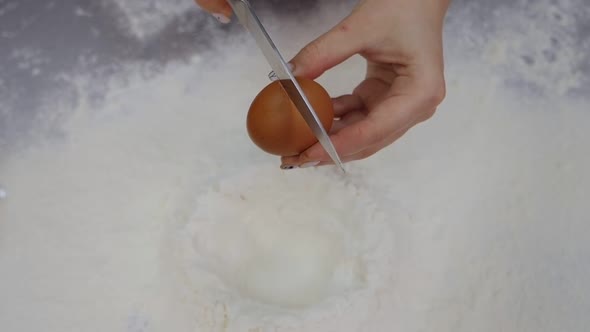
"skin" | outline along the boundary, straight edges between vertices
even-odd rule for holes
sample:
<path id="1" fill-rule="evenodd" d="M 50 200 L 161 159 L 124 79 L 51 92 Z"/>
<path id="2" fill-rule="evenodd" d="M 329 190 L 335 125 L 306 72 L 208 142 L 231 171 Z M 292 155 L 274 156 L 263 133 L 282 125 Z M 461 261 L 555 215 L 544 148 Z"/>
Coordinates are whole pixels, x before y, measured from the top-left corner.
<path id="1" fill-rule="evenodd" d="M 333 99 L 337 119 L 330 133 L 331 138 L 344 163 L 368 158 L 393 143 L 413 127 L 431 118 L 446 95 L 445 87 L 442 32 L 444 20 L 450 0 L 360 0 L 351 13 L 334 27 L 303 48 L 291 61 L 294 75 L 315 79 L 357 53 L 366 60 L 366 77 L 351 93 Z M 329 165 L 333 164 L 319 142 L 297 156 L 281 157 L 282 168 Z M 227 22 L 231 17 L 231 9 L 224 0 L 194 0 L 203 8 L 213 14 L 221 21 Z"/>

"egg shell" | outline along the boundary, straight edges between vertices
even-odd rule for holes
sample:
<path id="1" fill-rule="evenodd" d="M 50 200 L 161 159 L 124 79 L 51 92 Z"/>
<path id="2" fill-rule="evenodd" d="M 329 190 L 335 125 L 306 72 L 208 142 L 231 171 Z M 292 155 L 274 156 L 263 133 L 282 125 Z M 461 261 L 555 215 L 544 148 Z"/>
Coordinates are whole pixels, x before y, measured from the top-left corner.
<path id="1" fill-rule="evenodd" d="M 250 139 L 262 150 L 270 154 L 281 156 L 289 156 L 298 155 L 318 141 L 278 80 L 269 84 L 255 97 L 249 109 L 247 117 L 247 129 Z M 326 90 L 318 83 L 310 79 L 299 77 L 295 77 L 308 100 L 312 106 L 326 131 L 329 132 L 333 124 L 334 118 L 334 113 L 332 99 Z"/>

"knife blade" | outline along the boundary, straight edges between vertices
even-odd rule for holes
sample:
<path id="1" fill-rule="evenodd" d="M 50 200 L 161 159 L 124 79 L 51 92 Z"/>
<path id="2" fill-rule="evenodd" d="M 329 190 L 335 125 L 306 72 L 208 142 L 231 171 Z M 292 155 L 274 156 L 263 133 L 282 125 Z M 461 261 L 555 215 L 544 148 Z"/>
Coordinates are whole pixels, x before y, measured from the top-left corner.
<path id="1" fill-rule="evenodd" d="M 345 173 L 343 164 L 330 138 L 315 111 L 296 80 L 284 59 L 272 40 L 248 1 L 246 0 L 227 0 L 239 21 L 250 34 L 252 35 L 273 71 L 278 80 L 308 125 L 319 142 L 335 164 Z"/>

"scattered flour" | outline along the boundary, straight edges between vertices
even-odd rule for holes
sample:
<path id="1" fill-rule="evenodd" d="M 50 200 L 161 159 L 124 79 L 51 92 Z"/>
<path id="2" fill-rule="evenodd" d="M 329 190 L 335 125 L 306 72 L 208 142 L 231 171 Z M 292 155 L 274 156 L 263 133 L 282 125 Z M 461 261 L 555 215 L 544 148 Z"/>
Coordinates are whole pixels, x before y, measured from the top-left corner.
<path id="1" fill-rule="evenodd" d="M 590 174 L 588 97 L 571 97 L 567 91 L 584 87 L 584 78 L 571 66 L 522 66 L 522 58 L 503 54 L 481 56 L 488 47 L 515 50 L 541 35 L 519 32 L 509 34 L 510 24 L 539 25 L 545 17 L 510 14 L 478 29 L 480 22 L 466 15 L 472 8 L 458 8 L 447 30 L 447 70 L 448 96 L 434 118 L 414 129 L 387 150 L 363 162 L 351 165 L 345 180 L 331 169 L 281 171 L 277 159 L 260 152 L 248 139 L 244 126 L 247 106 L 267 80 L 268 68 L 248 37 L 222 47 L 223 54 L 196 56 L 187 63 L 172 63 L 157 69 L 137 62 L 104 82 L 87 73 L 69 78 L 77 97 L 56 96 L 39 121 L 39 132 L 53 126 L 60 133 L 0 157 L 0 183 L 9 196 L 0 201 L 0 325 L 8 331 L 246 331 L 251 332 L 454 331 L 582 331 L 588 327 L 590 259 L 588 204 Z M 295 21 L 285 21 L 280 31 L 272 34 L 298 36 L 282 47 L 289 56 L 309 39 L 308 29 L 326 29 L 346 12 L 340 7 L 306 27 Z M 356 57 L 320 80 L 334 96 L 351 90 L 365 69 Z M 561 63 L 584 64 L 573 44 L 565 43 Z M 542 94 L 531 92 L 526 85 L 512 85 L 514 76 L 536 84 Z M 560 2 L 560 11 L 571 14 L 577 10 L 574 1 Z M 98 85 L 103 95 L 99 102 L 93 99 Z M 542 1 L 550 11 L 554 1 Z"/>
<path id="2" fill-rule="evenodd" d="M 168 0 L 164 1 L 156 0 L 108 0 L 120 10 L 124 16 L 122 26 L 128 29 L 129 33 L 134 37 L 140 40 L 146 40 L 153 36 L 178 16 L 191 10 L 195 11 L 200 10 L 195 4 L 193 0 Z"/>
<path id="3" fill-rule="evenodd" d="M 18 2 L 14 1 L 9 1 L 11 2 L 6 2 L 0 3 L 0 17 L 4 16 L 4 15 L 8 14 L 18 8 Z"/>
<path id="4" fill-rule="evenodd" d="M 88 11 L 83 8 L 78 6 L 74 9 L 74 13 L 76 16 L 83 17 L 92 17 L 93 15 L 92 13 Z"/>
<path id="5" fill-rule="evenodd" d="M 19 70 L 30 71 L 34 77 L 39 74 L 43 66 L 47 65 L 50 61 L 47 57 L 43 55 L 43 51 L 41 49 L 34 47 L 24 47 L 22 48 L 14 49 L 11 53 L 11 58 L 17 61 L 16 65 Z"/>

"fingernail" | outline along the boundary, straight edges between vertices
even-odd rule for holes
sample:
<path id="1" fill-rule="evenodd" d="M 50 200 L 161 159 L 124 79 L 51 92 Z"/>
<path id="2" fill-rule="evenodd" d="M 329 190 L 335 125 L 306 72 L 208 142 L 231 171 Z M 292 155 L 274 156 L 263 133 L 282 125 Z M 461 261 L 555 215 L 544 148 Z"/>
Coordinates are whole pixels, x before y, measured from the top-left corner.
<path id="1" fill-rule="evenodd" d="M 220 23 L 225 24 L 229 23 L 230 21 L 230 19 L 226 16 L 222 14 L 218 13 L 213 13 L 215 14 L 212 14 Z"/>
<path id="2" fill-rule="evenodd" d="M 302 168 L 307 168 L 316 166 L 321 162 L 319 161 L 311 161 L 313 162 L 308 162 L 300 165 L 299 167 Z"/>

